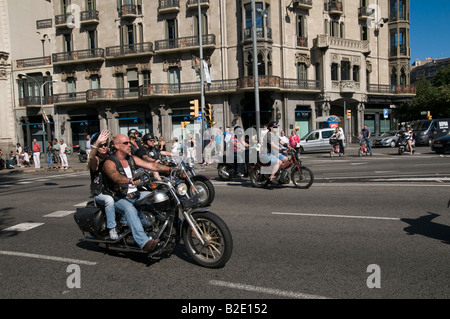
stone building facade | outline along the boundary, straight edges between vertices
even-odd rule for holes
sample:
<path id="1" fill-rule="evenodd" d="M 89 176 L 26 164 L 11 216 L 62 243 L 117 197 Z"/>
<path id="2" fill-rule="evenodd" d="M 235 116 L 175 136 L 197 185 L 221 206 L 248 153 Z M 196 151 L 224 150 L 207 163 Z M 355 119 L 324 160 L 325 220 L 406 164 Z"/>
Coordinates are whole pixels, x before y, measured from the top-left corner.
<path id="1" fill-rule="evenodd" d="M 114 134 L 125 133 L 132 128 L 161 135 L 168 140 L 180 134 L 181 121 L 190 121 L 187 129 L 195 133 L 201 128 L 198 119 L 190 119 L 190 100 L 200 99 L 201 87 L 197 70 L 200 51 L 198 22 L 201 22 L 203 55 L 210 79 L 204 85 L 206 103 L 210 105 L 216 128 L 239 125 L 247 128 L 256 126 L 253 66 L 255 60 L 258 64 L 258 74 L 261 126 L 277 119 L 284 130 L 299 129 L 301 136 L 313 129 L 330 124 L 325 121 L 332 115 L 338 117 L 350 136 L 356 136 L 365 122 L 377 134 L 396 127 L 395 107 L 412 99 L 416 90 L 409 83 L 410 40 L 409 0 L 272 0 L 256 1 L 256 31 L 257 57 L 253 57 L 252 20 L 251 0 L 115 0 L 53 0 L 51 16 L 36 22 L 36 27 L 50 39 L 50 50 L 42 54 L 19 59 L 13 57 L 12 76 L 17 136 L 24 141 L 29 141 L 40 130 L 42 108 L 50 119 L 46 127 L 47 137 L 62 137 L 72 145 L 85 143 L 85 135 L 106 128 Z M 36 90 L 30 89 L 31 76 L 43 86 L 43 108 L 38 102 Z M 347 111 L 351 111 L 351 118 L 346 119 Z M 388 110 L 387 121 L 384 116 L 384 109 Z M 198 1 L 201 13 L 199 18 Z"/>

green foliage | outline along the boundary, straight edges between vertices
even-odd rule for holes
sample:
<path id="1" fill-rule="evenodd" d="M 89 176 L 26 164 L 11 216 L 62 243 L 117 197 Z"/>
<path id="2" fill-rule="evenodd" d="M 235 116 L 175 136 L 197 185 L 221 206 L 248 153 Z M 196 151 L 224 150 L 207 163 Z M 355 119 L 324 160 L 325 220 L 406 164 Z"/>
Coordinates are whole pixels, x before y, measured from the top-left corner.
<path id="1" fill-rule="evenodd" d="M 450 117 L 450 66 L 439 69 L 432 82 L 430 82 L 424 79 L 420 79 L 416 84 L 416 96 L 409 105 L 403 105 L 400 109 L 400 117 L 402 121 L 414 120 L 425 117 L 419 113 L 426 111 L 430 111 L 433 118 L 439 118 Z"/>

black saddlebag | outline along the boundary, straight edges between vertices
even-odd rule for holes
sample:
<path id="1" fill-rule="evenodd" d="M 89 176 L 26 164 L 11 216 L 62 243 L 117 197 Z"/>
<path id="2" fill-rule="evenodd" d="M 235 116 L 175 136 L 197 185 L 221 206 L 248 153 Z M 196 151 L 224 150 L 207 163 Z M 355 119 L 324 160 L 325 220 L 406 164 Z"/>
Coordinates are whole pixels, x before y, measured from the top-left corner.
<path id="1" fill-rule="evenodd" d="M 80 229 L 85 233 L 89 233 L 95 236 L 102 236 L 104 231 L 106 230 L 106 224 L 105 217 L 103 212 L 100 208 L 96 207 L 86 207 L 84 208 L 77 208 L 75 215 L 74 213 L 74 218 Z"/>

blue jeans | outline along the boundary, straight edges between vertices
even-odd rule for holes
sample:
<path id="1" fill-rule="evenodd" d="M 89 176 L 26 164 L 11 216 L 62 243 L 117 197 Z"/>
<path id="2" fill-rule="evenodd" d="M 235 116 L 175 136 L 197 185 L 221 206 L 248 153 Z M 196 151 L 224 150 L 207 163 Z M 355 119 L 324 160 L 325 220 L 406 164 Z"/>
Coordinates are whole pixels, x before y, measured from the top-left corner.
<path id="1" fill-rule="evenodd" d="M 133 204 L 134 202 L 147 196 L 151 192 L 140 192 L 140 197 L 132 199 L 128 198 L 121 199 L 115 202 L 116 211 L 125 215 L 129 226 L 132 232 L 133 237 L 136 243 L 142 248 L 148 240 L 152 239 L 148 237 L 143 228 L 142 223 L 138 215 L 138 212 Z"/>
<path id="2" fill-rule="evenodd" d="M 47 156 L 47 163 L 48 167 L 55 167 L 53 160 L 53 155 L 52 153 L 48 153 Z"/>
<path id="3" fill-rule="evenodd" d="M 366 143 L 367 145 L 369 154 L 370 153 L 372 153 L 371 142 L 371 138 L 367 137 L 363 137 L 361 140 L 360 145 L 365 141 L 368 143 Z"/>
<path id="4" fill-rule="evenodd" d="M 107 229 L 111 229 L 116 227 L 115 212 L 115 202 L 112 196 L 103 194 L 100 194 L 94 197 L 94 201 L 98 204 L 103 205 L 105 208 L 106 217 L 107 221 Z"/>

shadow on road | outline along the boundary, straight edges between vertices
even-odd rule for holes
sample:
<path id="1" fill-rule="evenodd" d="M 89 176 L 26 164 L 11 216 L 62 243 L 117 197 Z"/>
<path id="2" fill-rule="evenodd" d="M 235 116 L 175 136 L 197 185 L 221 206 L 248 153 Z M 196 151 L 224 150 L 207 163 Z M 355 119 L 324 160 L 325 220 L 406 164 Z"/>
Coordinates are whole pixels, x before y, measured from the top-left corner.
<path id="1" fill-rule="evenodd" d="M 428 211 L 428 215 L 420 216 L 419 218 L 415 219 L 402 218 L 401 221 L 402 221 L 410 225 L 410 226 L 404 228 L 404 231 L 409 235 L 416 235 L 416 234 L 439 240 L 446 244 L 450 244 L 450 226 L 433 222 L 433 219 L 441 215 L 429 212 Z"/>

